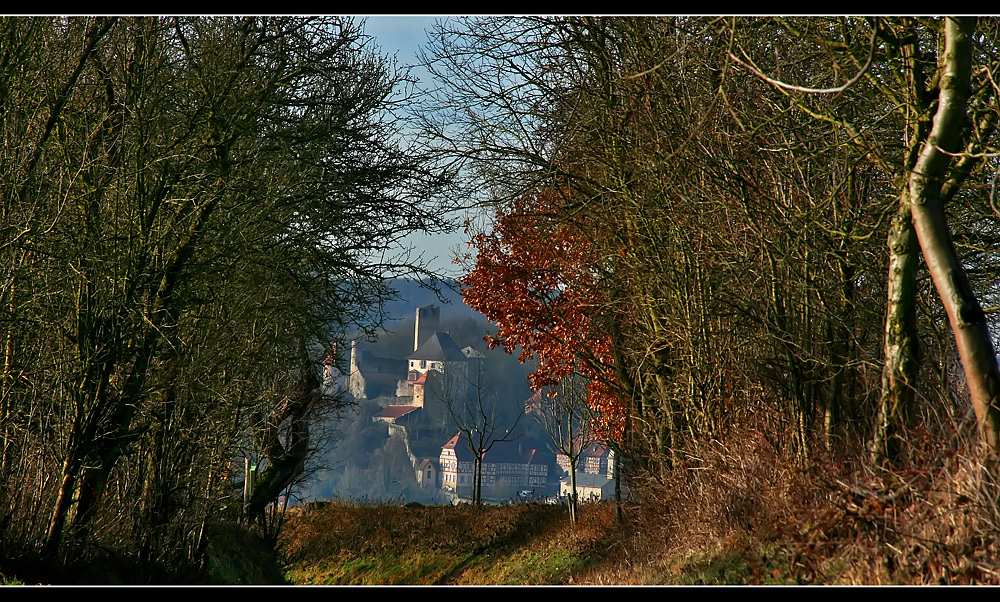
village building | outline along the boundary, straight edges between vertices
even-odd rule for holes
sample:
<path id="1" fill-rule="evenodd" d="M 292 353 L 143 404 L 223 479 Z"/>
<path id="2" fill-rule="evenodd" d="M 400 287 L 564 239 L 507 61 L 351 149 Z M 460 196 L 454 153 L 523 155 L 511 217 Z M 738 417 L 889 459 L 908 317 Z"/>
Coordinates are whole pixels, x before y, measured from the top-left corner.
<path id="1" fill-rule="evenodd" d="M 587 502 L 613 499 L 615 488 L 614 479 L 601 474 L 593 474 L 581 472 L 577 472 L 576 480 L 577 500 L 581 502 Z M 569 496 L 572 488 L 570 478 L 565 478 L 560 481 L 560 496 Z"/>
<path id="2" fill-rule="evenodd" d="M 412 390 L 416 388 L 418 380 L 430 371 L 435 371 L 444 376 L 445 390 L 455 394 L 464 393 L 468 385 L 468 373 L 469 359 L 447 333 L 436 331 L 407 358 L 408 365 L 407 380 Z"/>
<path id="3" fill-rule="evenodd" d="M 378 356 L 368 351 L 359 351 L 357 341 L 352 341 L 351 348 L 350 364 L 347 382 L 347 390 L 356 399 L 361 400 L 374 399 L 385 396 L 395 396 L 397 384 L 406 369 L 406 360 Z"/>
<path id="4" fill-rule="evenodd" d="M 374 422 L 382 421 L 391 424 L 406 424 L 408 417 L 419 409 L 416 405 L 393 404 L 382 409 L 373 415 L 372 420 Z"/>
<path id="5" fill-rule="evenodd" d="M 463 394 L 467 388 L 470 358 L 481 359 L 483 355 L 471 347 L 461 350 L 448 333 L 437 330 L 440 325 L 440 309 L 434 305 L 416 308 L 413 351 L 406 359 L 386 358 L 359 349 L 356 341 L 352 342 L 350 364 L 347 382 L 348 392 L 358 400 L 369 400 L 381 397 L 390 399 L 390 404 L 398 403 L 424 408 L 428 383 L 427 373 L 433 371 L 444 377 L 443 389 L 456 396 Z"/>
<path id="6" fill-rule="evenodd" d="M 434 461 L 428 457 L 419 462 L 416 468 L 417 483 L 423 487 L 437 487 L 437 477 L 438 471 Z"/>
<path id="7" fill-rule="evenodd" d="M 525 415 L 537 414 L 540 415 L 544 407 L 544 401 L 542 389 L 539 389 L 532 394 L 525 402 Z"/>
<path id="8" fill-rule="evenodd" d="M 461 349 L 448 332 L 440 330 L 440 309 L 432 305 L 416 309 L 412 351 L 403 359 L 382 357 L 360 349 L 356 342 L 352 344 L 349 370 L 346 379 L 346 388 L 357 400 L 376 400 L 381 407 L 371 418 L 373 422 L 386 424 L 390 436 L 400 438 L 404 443 L 420 486 L 440 488 L 454 497 L 472 488 L 473 463 L 467 440 L 457 434 L 442 447 L 441 433 L 451 422 L 451 403 L 466 403 L 470 385 L 470 373 L 486 358 L 471 345 Z M 515 493 L 523 491 L 554 492 L 554 483 L 548 483 L 553 457 L 551 453 L 514 442 L 498 442 L 487 452 L 483 466 L 483 487 L 488 492 L 496 486 Z"/>
<path id="9" fill-rule="evenodd" d="M 604 443 L 597 441 L 593 441 L 586 444 L 580 454 L 577 467 L 578 473 L 598 475 L 602 475 L 610 479 L 614 477 L 615 461 L 615 452 Z M 565 476 L 569 474 L 570 464 L 568 456 L 563 453 L 557 453 L 556 462 Z"/>
<path id="10" fill-rule="evenodd" d="M 497 441 L 484 455 L 482 467 L 482 482 L 483 488 L 493 487 L 500 482 L 505 482 L 515 490 L 545 489 L 548 477 L 548 465 L 535 448 L 525 448 L 515 441 Z M 463 433 L 458 433 L 442 447 L 439 462 L 442 489 L 457 493 L 462 489 L 472 488 L 474 473 L 474 454 L 469 450 L 468 437 Z"/>
<path id="11" fill-rule="evenodd" d="M 436 305 L 431 305 L 417 308 L 415 318 L 413 352 L 417 351 L 421 343 L 429 339 L 431 335 L 440 329 L 440 308 Z"/>
<path id="12" fill-rule="evenodd" d="M 614 451 L 601 441 L 593 441 L 584 445 L 577 462 L 576 481 L 578 501 L 600 501 L 613 497 L 615 488 L 615 473 L 616 459 Z M 561 471 L 559 492 L 560 496 L 568 496 L 572 488 L 571 480 L 569 475 L 570 469 L 569 457 L 563 453 L 557 453 L 556 458 L 556 463 Z"/>

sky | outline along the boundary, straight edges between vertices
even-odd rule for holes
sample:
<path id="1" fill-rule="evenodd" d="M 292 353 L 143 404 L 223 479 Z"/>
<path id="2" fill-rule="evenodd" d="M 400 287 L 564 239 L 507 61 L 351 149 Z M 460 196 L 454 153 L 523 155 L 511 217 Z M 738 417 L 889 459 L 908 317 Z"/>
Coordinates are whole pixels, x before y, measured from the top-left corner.
<path id="1" fill-rule="evenodd" d="M 369 16 L 357 15 L 365 21 L 365 33 L 374 37 L 383 54 L 395 55 L 400 65 L 413 65 L 417 63 L 417 49 L 427 42 L 426 30 L 430 28 L 436 20 L 445 18 L 445 16 Z M 406 238 L 406 244 L 412 245 L 416 254 L 422 253 L 425 259 L 429 261 L 431 269 L 445 277 L 456 277 L 460 275 L 459 267 L 451 263 L 457 249 L 465 249 L 465 241 L 460 228 L 457 233 L 449 235 L 432 235 L 414 234 Z M 419 78 L 424 85 L 428 84 L 426 70 L 414 69 L 410 74 Z M 455 216 L 457 222 L 463 216 Z"/>

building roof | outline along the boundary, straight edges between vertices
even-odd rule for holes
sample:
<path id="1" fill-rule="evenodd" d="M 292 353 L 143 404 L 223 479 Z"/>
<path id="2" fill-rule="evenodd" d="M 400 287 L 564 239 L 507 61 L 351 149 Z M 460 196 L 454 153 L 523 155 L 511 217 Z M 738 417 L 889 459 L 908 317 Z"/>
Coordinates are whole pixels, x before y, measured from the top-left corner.
<path id="1" fill-rule="evenodd" d="M 583 438 L 583 434 L 575 434 L 573 440 L 574 449 L 580 449 L 579 458 L 598 458 L 606 456 L 604 455 L 614 456 L 614 452 L 604 442 L 595 440 L 587 442 L 585 446 L 581 449 L 579 447 Z M 565 456 L 565 453 L 559 452 L 556 456 Z"/>
<path id="2" fill-rule="evenodd" d="M 537 390 L 527 399 L 525 401 L 525 412 L 530 413 L 537 410 L 540 412 L 543 404 L 543 395 L 541 390 Z"/>
<path id="3" fill-rule="evenodd" d="M 442 332 L 438 331 L 420 345 L 416 351 L 406 359 L 411 360 L 452 361 L 466 361 L 468 358 L 446 332 Z"/>
<path id="4" fill-rule="evenodd" d="M 373 415 L 373 418 L 390 418 L 395 419 L 403 416 L 415 410 L 419 409 L 419 406 L 413 405 L 406 405 L 399 404 L 395 405 L 389 405 Z"/>
<path id="5" fill-rule="evenodd" d="M 588 444 L 581 454 L 582 457 L 601 457 L 611 452 L 605 443 L 597 441 L 595 441 Z"/>
<path id="6" fill-rule="evenodd" d="M 583 487 L 598 488 L 603 488 L 614 480 L 605 476 L 606 475 L 580 472 L 576 472 L 576 486 L 579 488 Z"/>
<path id="7" fill-rule="evenodd" d="M 359 374 L 364 380 L 364 395 L 368 400 L 384 395 L 394 395 L 397 381 L 406 378 L 407 364 L 405 360 L 378 356 L 369 351 L 359 350 L 355 357 Z"/>
<path id="8" fill-rule="evenodd" d="M 456 449 L 456 446 L 459 440 L 463 433 L 458 433 L 454 436 L 447 442 L 442 447 L 442 449 Z"/>
<path id="9" fill-rule="evenodd" d="M 524 448 L 515 441 L 496 441 L 485 454 L 483 459 L 483 463 L 538 464 L 541 459 L 534 448 Z M 459 461 L 473 461 L 473 455 L 468 446 L 468 438 L 465 434 L 460 432 L 451 438 L 442 448 L 454 450 L 456 457 Z"/>
<path id="10" fill-rule="evenodd" d="M 405 374 L 407 368 L 407 364 L 405 360 L 379 356 L 368 350 L 361 350 L 358 358 L 359 368 L 367 374 L 372 373 L 390 373 L 396 375 Z"/>

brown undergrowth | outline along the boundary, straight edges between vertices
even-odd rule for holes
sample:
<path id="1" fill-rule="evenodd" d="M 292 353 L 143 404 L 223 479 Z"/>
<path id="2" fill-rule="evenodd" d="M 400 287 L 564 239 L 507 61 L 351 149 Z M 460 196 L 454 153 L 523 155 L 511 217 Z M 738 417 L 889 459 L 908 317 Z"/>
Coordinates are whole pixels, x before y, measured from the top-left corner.
<path id="1" fill-rule="evenodd" d="M 645 487 L 619 558 L 590 568 L 578 581 L 600 583 L 945 584 L 999 583 L 1000 573 L 997 538 L 1000 533 L 1000 487 L 996 467 L 991 469 L 980 459 L 970 433 L 953 432 L 950 440 L 935 439 L 918 432 L 911 437 L 920 443 L 908 447 L 907 467 L 894 469 L 848 466 L 830 457 L 814 457 L 807 468 L 798 468 L 775 452 L 763 438 L 749 435 L 725 445 L 713 443 L 696 457 L 692 456 L 664 482 Z"/>
<path id="2" fill-rule="evenodd" d="M 997 548 L 1000 525 L 998 474 L 979 460 L 970 434 L 954 431 L 950 439 L 913 433 L 905 467 L 889 470 L 848 464 L 817 452 L 806 467 L 797 467 L 759 436 L 730 437 L 726 445 L 714 442 L 688 457 L 667 479 L 634 483 L 635 499 L 625 505 L 623 525 L 616 525 L 613 504 L 584 505 L 578 527 L 571 529 L 564 507 L 543 505 L 431 507 L 369 506 L 335 503 L 298 510 L 290 519 L 281 540 L 289 580 L 294 583 L 667 584 L 851 584 L 1000 583 Z"/>

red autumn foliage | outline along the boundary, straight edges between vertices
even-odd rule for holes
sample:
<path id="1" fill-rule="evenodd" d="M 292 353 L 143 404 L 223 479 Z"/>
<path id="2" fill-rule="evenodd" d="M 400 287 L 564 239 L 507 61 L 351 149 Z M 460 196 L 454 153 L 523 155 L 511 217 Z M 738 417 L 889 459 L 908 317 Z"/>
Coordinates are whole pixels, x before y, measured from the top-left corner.
<path id="1" fill-rule="evenodd" d="M 607 308 L 606 292 L 600 281 L 608 272 L 589 237 L 594 231 L 579 223 L 572 223 L 560 217 L 558 196 L 553 190 L 521 198 L 507 210 L 498 214 L 491 232 L 472 234 L 470 244 L 476 251 L 475 266 L 460 282 L 466 303 L 485 315 L 498 326 L 497 334 L 484 337 L 491 349 L 501 345 L 508 354 L 519 348 L 521 363 L 537 357 L 540 366 L 528 379 L 535 390 L 554 385 L 576 371 L 588 378 L 588 402 L 599 416 L 594 426 L 604 438 L 620 440 L 624 425 L 625 411 L 617 393 L 618 388 L 610 337 L 602 329 L 602 311 Z"/>

